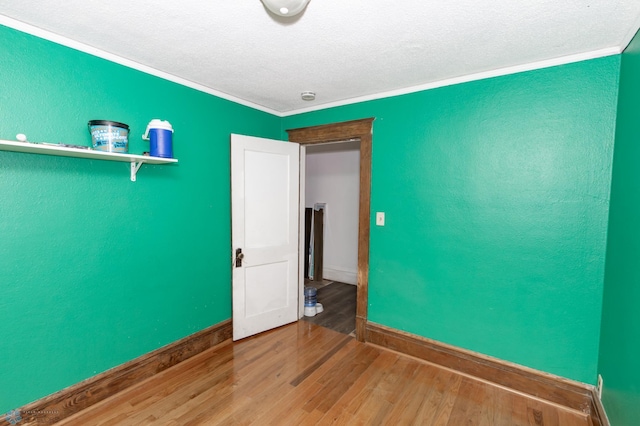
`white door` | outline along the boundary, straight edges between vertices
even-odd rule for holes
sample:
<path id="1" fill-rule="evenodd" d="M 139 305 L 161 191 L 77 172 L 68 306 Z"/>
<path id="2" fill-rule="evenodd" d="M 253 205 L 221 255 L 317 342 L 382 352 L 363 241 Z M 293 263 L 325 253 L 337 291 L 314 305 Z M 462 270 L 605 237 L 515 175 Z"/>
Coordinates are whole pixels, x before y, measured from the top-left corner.
<path id="1" fill-rule="evenodd" d="M 299 249 L 298 233 L 299 221 L 299 144 L 231 134 L 232 240 L 233 274 L 232 273 L 233 341 L 296 321 L 299 313 L 299 287 L 298 283 Z"/>

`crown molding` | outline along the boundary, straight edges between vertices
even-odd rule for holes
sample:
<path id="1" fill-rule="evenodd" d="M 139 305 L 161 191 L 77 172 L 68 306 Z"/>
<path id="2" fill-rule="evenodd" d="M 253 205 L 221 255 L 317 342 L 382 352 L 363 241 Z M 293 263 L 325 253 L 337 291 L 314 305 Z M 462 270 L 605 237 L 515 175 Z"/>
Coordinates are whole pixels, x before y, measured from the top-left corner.
<path id="1" fill-rule="evenodd" d="M 524 64 L 456 77 L 404 88 L 332 102 L 301 109 L 298 109 L 280 113 L 282 117 L 284 117 L 330 108 L 343 106 L 368 101 L 403 95 L 437 88 L 491 78 L 562 65 L 619 54 L 623 51 L 618 47 L 611 47 L 603 49 Z"/>
<path id="2" fill-rule="evenodd" d="M 83 43 L 68 38 L 54 33 L 8 17 L 0 14 L 0 25 L 2 25 L 73 49 L 143 72 L 214 96 L 242 105 L 274 115 L 281 116 L 281 113 L 275 110 L 228 94 L 154 68 Z"/>
<path id="3" fill-rule="evenodd" d="M 408 94 L 458 84 L 561 65 L 620 54 L 635 35 L 636 30 L 630 31 L 623 41 L 622 47 L 617 46 L 535 62 L 513 66 L 436 81 L 409 87 L 341 100 L 288 111 L 278 111 L 228 94 L 209 87 L 156 69 L 102 50 L 97 48 L 8 17 L 0 15 L 0 24 L 67 47 L 158 77 L 217 97 L 283 118 L 304 113 Z M 640 27 L 640 16 L 638 23 L 634 28 Z"/>

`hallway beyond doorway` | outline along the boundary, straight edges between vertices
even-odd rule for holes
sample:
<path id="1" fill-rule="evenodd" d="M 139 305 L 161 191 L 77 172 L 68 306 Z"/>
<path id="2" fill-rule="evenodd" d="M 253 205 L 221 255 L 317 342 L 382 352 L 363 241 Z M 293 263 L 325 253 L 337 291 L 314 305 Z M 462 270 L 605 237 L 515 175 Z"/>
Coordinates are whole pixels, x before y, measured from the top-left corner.
<path id="1" fill-rule="evenodd" d="M 313 287 L 317 288 L 317 301 L 323 305 L 323 311 L 312 318 L 305 316 L 301 319 L 338 332 L 344 334 L 351 334 L 355 332 L 355 323 L 357 286 L 334 281 L 323 280 L 320 284 L 313 281 L 305 281 L 305 287 Z"/>

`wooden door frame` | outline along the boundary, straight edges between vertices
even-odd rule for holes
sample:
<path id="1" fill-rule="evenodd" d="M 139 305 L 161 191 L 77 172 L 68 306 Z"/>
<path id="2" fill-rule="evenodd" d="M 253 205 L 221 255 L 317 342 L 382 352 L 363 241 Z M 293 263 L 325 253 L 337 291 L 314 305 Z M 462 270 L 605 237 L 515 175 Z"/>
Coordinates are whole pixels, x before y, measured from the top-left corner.
<path id="1" fill-rule="evenodd" d="M 365 341 L 368 309 L 369 242 L 370 228 L 371 163 L 372 151 L 372 127 L 374 118 L 367 118 L 358 120 L 287 130 L 289 141 L 298 143 L 302 145 L 308 145 L 359 139 L 360 143 L 359 199 L 359 207 L 357 285 L 356 323 L 356 340 Z"/>

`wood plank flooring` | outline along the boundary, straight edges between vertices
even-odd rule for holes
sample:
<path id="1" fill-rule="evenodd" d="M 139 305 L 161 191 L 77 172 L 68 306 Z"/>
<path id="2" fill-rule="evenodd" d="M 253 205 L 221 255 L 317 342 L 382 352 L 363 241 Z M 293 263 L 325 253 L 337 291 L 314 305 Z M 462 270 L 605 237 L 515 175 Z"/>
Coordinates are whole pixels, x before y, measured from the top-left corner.
<path id="1" fill-rule="evenodd" d="M 314 425 L 467 425 L 496 426 L 541 425 L 586 426 L 592 424 L 585 414 L 545 403 L 373 345 L 358 342 L 352 337 L 304 321 L 300 321 L 235 343 L 227 341 L 122 392 L 63 421 L 62 425 Z"/>
<path id="2" fill-rule="evenodd" d="M 355 332 L 355 322 L 357 290 L 357 286 L 338 282 L 331 282 L 325 286 L 319 287 L 317 291 L 317 301 L 323 304 L 324 311 L 312 317 L 303 317 L 303 320 L 319 325 L 344 334 L 349 334 Z"/>

